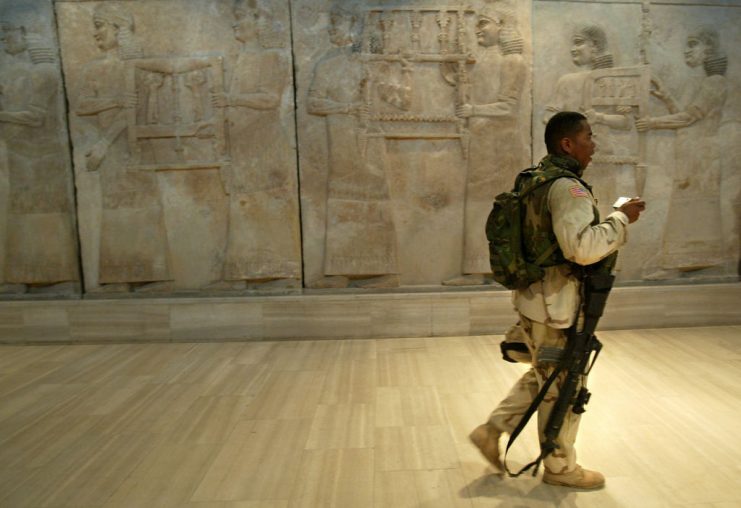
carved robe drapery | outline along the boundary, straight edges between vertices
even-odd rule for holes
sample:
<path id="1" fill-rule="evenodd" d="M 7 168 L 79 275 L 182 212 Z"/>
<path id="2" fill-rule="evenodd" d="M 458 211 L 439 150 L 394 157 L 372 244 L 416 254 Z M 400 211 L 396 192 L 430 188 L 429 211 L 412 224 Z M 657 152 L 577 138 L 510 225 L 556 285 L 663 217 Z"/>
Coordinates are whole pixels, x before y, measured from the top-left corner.
<path id="1" fill-rule="evenodd" d="M 50 284 L 78 279 L 75 236 L 73 226 L 69 174 L 66 167 L 65 147 L 60 141 L 57 101 L 58 93 L 58 79 L 55 69 L 50 64 L 34 64 L 30 62 L 5 63 L 0 81 L 0 110 L 8 114 L 25 114 L 31 121 L 26 125 L 8 121 L 0 122 L 0 138 L 6 146 L 6 161 L 8 169 L 9 194 L 4 282 L 30 284 Z"/>
<path id="2" fill-rule="evenodd" d="M 295 155 L 287 134 L 283 129 L 280 116 L 280 104 L 283 93 L 289 83 L 290 63 L 276 50 L 240 52 L 234 67 L 228 88 L 231 104 L 228 110 L 229 134 L 232 168 L 229 210 L 229 222 L 224 279 L 229 280 L 249 280 L 275 278 L 301 278 L 300 224 L 298 220 L 297 187 L 294 169 Z M 258 107 L 237 105 L 242 101 L 250 102 L 250 97 L 259 96 L 271 104 Z"/>
<path id="3" fill-rule="evenodd" d="M 697 119 L 694 123 L 677 131 L 674 173 L 661 262 L 662 268 L 670 269 L 689 270 L 719 265 L 723 260 L 722 247 L 724 243 L 722 234 L 720 195 L 720 167 L 718 131 L 724 104 L 728 93 L 726 78 L 720 74 L 704 78 L 687 92 L 684 103 L 688 105 L 685 110 Z"/>
<path id="4" fill-rule="evenodd" d="M 379 139 L 368 141 L 368 156 L 362 152 L 361 127 L 357 114 L 350 110 L 363 101 L 364 70 L 360 58 L 347 47 L 335 51 L 317 64 L 309 94 L 311 100 L 327 100 L 348 106 L 347 112 L 326 114 L 326 128 L 329 153 L 329 165 L 324 274 L 352 276 L 394 274 L 398 272 L 396 234 L 388 186 L 383 166 L 378 164 L 382 157 L 370 156 L 376 150 L 382 150 Z"/>
<path id="5" fill-rule="evenodd" d="M 520 97 L 526 81 L 526 66 L 520 54 L 502 55 L 497 47 L 482 51 L 471 71 L 471 102 L 474 107 L 474 116 L 469 118 L 470 148 L 466 182 L 463 273 L 490 273 L 488 246 L 484 232 L 486 220 L 493 200 L 497 194 L 511 189 L 516 175 L 527 163 L 527 149 L 519 126 L 519 107 Z"/>
<path id="6" fill-rule="evenodd" d="M 99 283 L 134 283 L 170 280 L 168 245 L 157 177 L 154 172 L 131 170 L 127 168 L 128 152 L 126 133 L 127 124 L 124 107 L 115 107 L 102 110 L 95 104 L 104 101 L 117 101 L 120 105 L 125 95 L 125 61 L 109 56 L 89 63 L 84 70 L 83 86 L 78 103 L 77 115 L 94 115 L 99 135 L 98 141 L 105 140 L 108 146 L 98 170 L 102 197 L 102 209 L 100 238 Z"/>

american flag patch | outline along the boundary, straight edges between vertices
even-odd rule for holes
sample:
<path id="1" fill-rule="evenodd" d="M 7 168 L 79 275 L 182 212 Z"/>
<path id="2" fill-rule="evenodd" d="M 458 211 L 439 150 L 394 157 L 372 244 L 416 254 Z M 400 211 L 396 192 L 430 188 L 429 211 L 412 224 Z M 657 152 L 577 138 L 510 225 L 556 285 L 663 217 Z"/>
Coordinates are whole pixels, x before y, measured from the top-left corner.
<path id="1" fill-rule="evenodd" d="M 574 197 L 588 197 L 589 195 L 587 191 L 581 187 L 577 185 L 570 187 L 569 191 L 573 198 Z"/>

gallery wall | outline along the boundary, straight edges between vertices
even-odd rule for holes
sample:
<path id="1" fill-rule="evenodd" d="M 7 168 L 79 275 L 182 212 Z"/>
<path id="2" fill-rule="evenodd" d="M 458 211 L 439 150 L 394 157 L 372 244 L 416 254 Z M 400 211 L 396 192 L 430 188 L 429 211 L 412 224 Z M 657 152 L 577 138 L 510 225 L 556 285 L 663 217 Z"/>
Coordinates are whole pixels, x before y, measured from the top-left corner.
<path id="1" fill-rule="evenodd" d="M 620 285 L 738 280 L 741 188 L 741 58 L 733 49 L 741 46 L 741 4 L 731 1 L 512 1 L 435 2 L 431 1 L 228 0 L 0 1 L 0 298 L 35 298 L 122 295 L 220 295 L 297 292 L 303 289 L 489 287 L 488 253 L 483 227 L 494 196 L 510 188 L 516 173 L 544 156 L 544 122 L 559 110 L 578 110 L 590 119 L 599 149 L 586 173 L 604 216 L 617 196 L 642 196 L 649 206 L 639 222 L 630 226 L 628 244 L 621 250 L 618 271 Z"/>

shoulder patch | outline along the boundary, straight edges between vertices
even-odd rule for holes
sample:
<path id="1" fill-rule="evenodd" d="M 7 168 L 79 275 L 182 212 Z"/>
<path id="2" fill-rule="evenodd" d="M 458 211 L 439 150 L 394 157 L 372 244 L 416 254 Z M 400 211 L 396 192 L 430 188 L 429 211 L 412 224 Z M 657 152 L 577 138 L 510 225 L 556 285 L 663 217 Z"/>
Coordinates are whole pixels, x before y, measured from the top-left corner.
<path id="1" fill-rule="evenodd" d="M 578 185 L 574 185 L 569 188 L 570 195 L 575 198 L 580 197 L 589 197 L 589 193 L 585 189 Z"/>

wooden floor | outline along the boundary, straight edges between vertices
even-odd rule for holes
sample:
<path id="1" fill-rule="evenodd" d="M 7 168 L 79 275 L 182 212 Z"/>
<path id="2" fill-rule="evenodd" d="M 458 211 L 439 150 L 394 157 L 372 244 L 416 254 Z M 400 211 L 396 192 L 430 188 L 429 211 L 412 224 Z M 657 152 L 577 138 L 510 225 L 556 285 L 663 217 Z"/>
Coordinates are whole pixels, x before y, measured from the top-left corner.
<path id="1" fill-rule="evenodd" d="M 582 422 L 577 447 L 581 464 L 604 472 L 608 484 L 602 491 L 586 492 L 548 486 L 531 477 L 507 479 L 494 475 L 466 438 L 469 431 L 483 420 L 524 369 L 499 360 L 498 336 L 438 338 L 284 342 L 21 346 L 0 346 L 0 507 L 166 507 L 202 508 L 251 507 L 429 508 L 438 507 L 741 507 L 741 326 L 725 327 L 602 332 L 605 348 L 591 378 L 592 398 Z M 532 458 L 537 447 L 532 427 L 512 455 L 514 466 Z"/>

